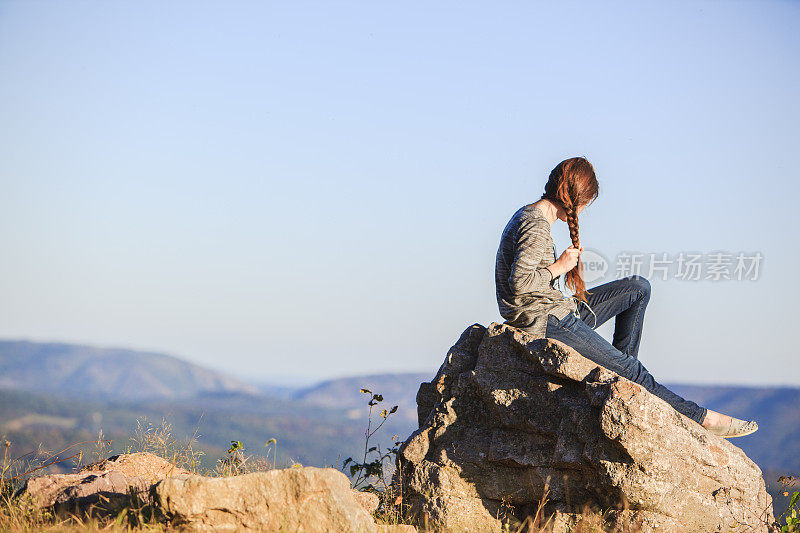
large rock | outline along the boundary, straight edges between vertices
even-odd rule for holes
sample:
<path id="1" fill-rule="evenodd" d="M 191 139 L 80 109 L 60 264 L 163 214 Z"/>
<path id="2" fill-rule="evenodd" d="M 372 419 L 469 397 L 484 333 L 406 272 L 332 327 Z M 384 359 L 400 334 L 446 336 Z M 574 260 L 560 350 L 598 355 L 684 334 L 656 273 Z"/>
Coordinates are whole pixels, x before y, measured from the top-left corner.
<path id="1" fill-rule="evenodd" d="M 488 329 L 477 323 L 466 329 L 450 351 L 433 381 L 422 384 L 417 396 L 420 426 L 399 449 L 394 485 L 414 522 L 457 531 L 501 531 L 503 516 L 513 524 L 533 514 L 547 489 L 545 515 L 554 519 L 556 530 L 571 531 L 585 510 L 607 511 L 608 526 L 619 528 L 638 523 L 643 531 L 768 531 L 766 524 L 774 522 L 771 497 L 766 493 L 761 469 L 734 444 L 712 434 L 639 385 L 600 366 L 555 339 L 533 338 L 524 332 L 504 324 L 492 323 Z"/>
<path id="2" fill-rule="evenodd" d="M 147 499 L 151 485 L 171 475 L 188 474 L 188 472 L 155 455 L 148 453 L 134 453 L 113 456 L 97 463 L 86 466 L 79 473 L 46 475 L 27 480 L 17 495 L 25 498 L 37 507 L 50 509 L 57 512 L 83 513 L 93 509 L 101 511 L 114 509 L 119 505 L 129 504 L 131 498 Z"/>
<path id="3" fill-rule="evenodd" d="M 354 496 L 348 478 L 341 472 L 333 468 L 295 467 L 228 477 L 178 476 L 165 479 L 151 488 L 153 503 L 173 526 L 194 530 L 228 531 L 250 529 L 262 531 L 346 532 L 380 533 L 415 531 L 412 527 L 378 525 Z"/>

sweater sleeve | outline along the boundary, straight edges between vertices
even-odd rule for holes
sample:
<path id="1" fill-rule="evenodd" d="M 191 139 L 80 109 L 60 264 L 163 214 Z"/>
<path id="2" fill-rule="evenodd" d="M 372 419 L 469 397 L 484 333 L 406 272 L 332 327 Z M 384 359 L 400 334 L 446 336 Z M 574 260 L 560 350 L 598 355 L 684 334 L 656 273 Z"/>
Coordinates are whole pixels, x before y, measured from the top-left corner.
<path id="1" fill-rule="evenodd" d="M 508 281 L 510 289 L 517 294 L 539 291 L 548 289 L 553 278 L 552 272 L 547 268 L 538 268 L 546 251 L 549 233 L 549 227 L 530 217 L 523 220 L 519 226 L 514 244 L 514 257 Z"/>

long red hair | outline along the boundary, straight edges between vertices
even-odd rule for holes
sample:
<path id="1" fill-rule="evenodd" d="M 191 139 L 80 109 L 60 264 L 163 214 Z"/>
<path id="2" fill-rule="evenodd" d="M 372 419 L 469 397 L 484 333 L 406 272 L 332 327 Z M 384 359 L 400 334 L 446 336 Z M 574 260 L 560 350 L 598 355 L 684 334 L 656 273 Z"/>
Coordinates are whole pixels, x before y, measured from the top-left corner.
<path id="1" fill-rule="evenodd" d="M 590 162 L 582 157 L 574 157 L 560 162 L 551 172 L 545 187 L 545 192 L 541 198 L 550 200 L 564 209 L 572 243 L 576 247 L 580 247 L 577 208 L 591 202 L 597 197 L 599 188 L 594 169 Z M 565 284 L 575 295 L 578 299 L 585 302 L 587 293 L 583 276 L 583 266 L 580 260 L 575 268 L 566 273 Z"/>

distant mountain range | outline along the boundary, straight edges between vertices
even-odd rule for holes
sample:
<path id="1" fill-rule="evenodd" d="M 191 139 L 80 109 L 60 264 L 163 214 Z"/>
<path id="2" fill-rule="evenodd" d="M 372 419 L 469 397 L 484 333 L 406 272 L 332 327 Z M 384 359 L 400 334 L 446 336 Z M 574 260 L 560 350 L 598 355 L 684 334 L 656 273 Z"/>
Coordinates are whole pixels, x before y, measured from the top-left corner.
<path id="1" fill-rule="evenodd" d="M 179 398 L 187 398 L 205 393 L 258 393 L 257 387 L 217 372 L 168 355 L 115 348 L 107 348 L 65 343 L 47 343 L 0 340 L 0 388 L 88 398 L 109 398 L 119 400 L 133 400 Z"/>
<path id="2" fill-rule="evenodd" d="M 403 440 L 417 427 L 415 396 L 420 382 L 432 380 L 439 365 L 428 373 L 378 374 L 328 380 L 309 387 L 256 386 L 168 355 L 113 348 L 100 348 L 73 344 L 0 341 L 0 434 L 28 449 L 41 443 L 51 448 L 97 436 L 98 429 L 115 436 L 119 446 L 127 443 L 139 417 L 146 416 L 152 421 L 170 415 L 176 436 L 191 435 L 196 426 L 202 436 L 200 441 L 212 458 L 223 454 L 231 440 L 242 440 L 255 452 L 263 451 L 263 443 L 274 436 L 278 441 L 279 458 L 315 465 L 330 465 L 363 451 L 369 396 L 360 392 L 361 387 L 383 395 L 384 401 L 373 409 L 374 418 L 382 408 L 399 407 L 374 440 L 385 448 L 391 445 L 392 434 Z M 760 430 L 751 436 L 731 440 L 763 469 L 769 485 L 775 489 L 778 474 L 800 474 L 800 387 L 705 386 L 665 383 L 673 391 L 706 407 L 741 418 L 758 420 Z"/>
<path id="3" fill-rule="evenodd" d="M 421 381 L 428 381 L 433 378 L 433 374 L 413 373 L 403 373 L 401 374 L 376 374 L 327 380 L 312 386 L 296 390 L 290 397 L 308 404 L 341 410 L 351 418 L 359 418 L 371 396 L 360 392 L 362 388 L 383 396 L 389 407 L 398 405 L 397 418 L 401 418 L 409 424 L 409 429 L 417 429 L 416 393 Z"/>

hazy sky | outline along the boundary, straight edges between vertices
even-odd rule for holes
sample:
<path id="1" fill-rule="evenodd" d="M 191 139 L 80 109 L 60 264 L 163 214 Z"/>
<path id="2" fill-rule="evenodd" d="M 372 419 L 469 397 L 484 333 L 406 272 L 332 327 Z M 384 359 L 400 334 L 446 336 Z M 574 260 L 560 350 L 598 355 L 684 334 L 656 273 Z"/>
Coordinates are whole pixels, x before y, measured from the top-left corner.
<path id="1" fill-rule="evenodd" d="M 798 358 L 798 195 L 800 4 L 793 2 L 143 2 L 24 1 L 0 3 L 0 337 L 77 342 L 166 352 L 252 379 L 293 383 L 372 372 L 419 371 L 435 374 L 449 348 L 469 324 L 502 322 L 495 299 L 494 262 L 501 231 L 516 209 L 539 198 L 550 170 L 562 159 L 582 154 L 595 164 L 601 195 L 581 216 L 581 243 L 608 258 L 612 268 L 619 252 L 763 254 L 758 280 L 653 279 L 640 353 L 644 365 L 662 382 L 800 385 Z M 564 222 L 552 228 L 559 255 L 570 243 Z"/>

